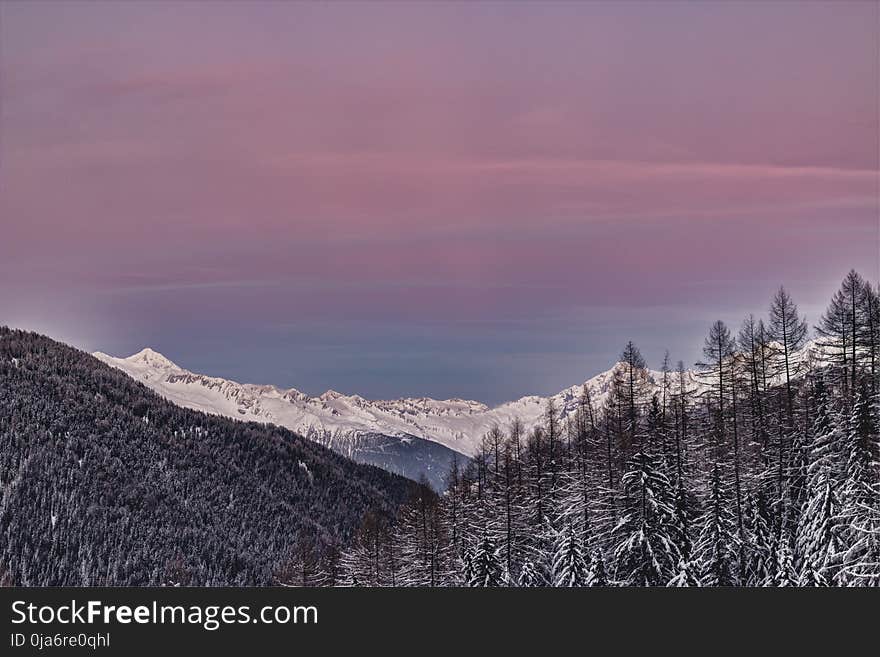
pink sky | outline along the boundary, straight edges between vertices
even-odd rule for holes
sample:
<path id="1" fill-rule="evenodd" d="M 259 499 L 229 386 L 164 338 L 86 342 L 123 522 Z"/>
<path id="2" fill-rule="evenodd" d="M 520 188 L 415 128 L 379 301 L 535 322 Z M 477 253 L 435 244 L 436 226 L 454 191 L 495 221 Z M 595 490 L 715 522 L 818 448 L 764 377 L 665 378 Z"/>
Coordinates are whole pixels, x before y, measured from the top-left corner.
<path id="1" fill-rule="evenodd" d="M 718 315 L 736 324 L 742 311 L 763 312 L 770 290 L 784 282 L 814 317 L 848 267 L 878 279 L 878 3 L 685 3 L 140 3 L 6 3 L 0 4 L 0 322 L 37 327 L 90 348 L 124 352 L 151 343 L 189 366 L 221 374 L 317 389 L 330 386 L 369 395 L 458 394 L 492 400 L 571 385 L 611 362 L 627 336 L 641 341 L 653 359 L 667 346 L 692 361 L 708 321 Z"/>

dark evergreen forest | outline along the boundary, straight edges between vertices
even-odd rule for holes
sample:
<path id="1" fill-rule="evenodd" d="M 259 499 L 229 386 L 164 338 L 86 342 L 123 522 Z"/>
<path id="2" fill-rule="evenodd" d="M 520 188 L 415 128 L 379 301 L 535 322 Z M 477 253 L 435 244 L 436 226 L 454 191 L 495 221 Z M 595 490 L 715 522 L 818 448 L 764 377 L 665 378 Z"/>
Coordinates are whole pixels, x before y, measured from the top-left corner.
<path id="1" fill-rule="evenodd" d="M 44 586 L 67 585 L 264 585 L 283 581 L 299 550 L 320 556 L 321 568 L 333 577 L 340 549 L 368 516 L 387 522 L 418 487 L 415 483 L 372 466 L 359 465 L 284 429 L 210 416 L 174 406 L 129 377 L 82 352 L 39 335 L 0 327 L 0 577 L 5 584 Z"/>

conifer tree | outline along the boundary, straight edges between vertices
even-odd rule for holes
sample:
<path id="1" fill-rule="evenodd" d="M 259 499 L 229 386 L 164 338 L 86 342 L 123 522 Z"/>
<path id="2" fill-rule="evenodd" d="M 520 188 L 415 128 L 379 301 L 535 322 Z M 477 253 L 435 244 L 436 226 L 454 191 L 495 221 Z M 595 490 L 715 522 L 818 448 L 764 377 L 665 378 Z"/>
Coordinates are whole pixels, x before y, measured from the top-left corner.
<path id="1" fill-rule="evenodd" d="M 583 554 L 580 542 L 575 531 L 573 523 L 569 520 L 565 529 L 557 538 L 553 560 L 553 582 L 555 587 L 579 587 L 587 585 L 588 565 Z"/>
<path id="2" fill-rule="evenodd" d="M 503 573 L 500 558 L 495 543 L 489 536 L 485 535 L 476 548 L 473 559 L 471 576 L 469 582 L 469 586 L 476 587 L 497 587 L 503 585 Z"/>
<path id="3" fill-rule="evenodd" d="M 770 510 L 764 492 L 759 490 L 750 495 L 747 506 L 746 523 L 746 536 L 748 542 L 744 554 L 746 561 L 744 585 L 753 586 L 765 586 L 769 584 L 775 571 L 775 548 L 776 542 L 771 523 Z"/>
<path id="4" fill-rule="evenodd" d="M 644 379 L 647 366 L 645 360 L 637 346 L 630 340 L 621 354 L 620 361 L 623 367 L 623 383 L 622 390 L 625 400 L 626 434 L 626 442 L 624 446 L 624 452 L 628 451 L 635 443 L 642 406 L 644 402 Z"/>
<path id="5" fill-rule="evenodd" d="M 748 382 L 746 398 L 751 422 L 753 439 L 760 445 L 765 463 L 767 462 L 767 453 L 769 449 L 767 421 L 765 415 L 766 406 L 764 401 L 765 385 L 765 376 L 762 363 L 765 358 L 766 345 L 761 342 L 762 329 L 751 314 L 743 323 L 737 339 L 737 348 L 742 357 L 742 363 Z"/>
<path id="6" fill-rule="evenodd" d="M 807 450 L 807 469 L 805 481 L 806 494 L 796 536 L 796 551 L 801 585 L 824 585 L 833 580 L 835 568 L 843 548 L 841 541 L 846 528 L 843 522 L 838 492 L 842 438 L 830 408 L 827 389 L 821 376 L 815 383 L 816 411 L 813 423 L 811 440 Z"/>
<path id="7" fill-rule="evenodd" d="M 840 583 L 852 586 L 880 586 L 880 500 L 880 485 L 875 484 L 867 496 L 871 499 L 863 503 L 851 527 L 852 535 L 850 547 L 842 556 L 842 565 L 838 575 Z"/>
<path id="8" fill-rule="evenodd" d="M 691 439 L 689 431 L 690 423 L 690 396 L 683 362 L 679 361 L 677 367 L 677 388 L 673 403 L 675 410 L 675 505 L 674 522 L 678 544 L 683 556 L 689 559 L 692 552 L 692 527 L 695 516 L 696 498 L 691 485 L 690 469 L 687 465 L 686 448 Z"/>
<path id="9" fill-rule="evenodd" d="M 544 586 L 544 583 L 531 560 L 526 560 L 521 567 L 517 584 L 520 587 L 539 587 Z"/>
<path id="10" fill-rule="evenodd" d="M 860 496 L 867 494 L 867 489 L 877 482 L 878 452 L 880 448 L 875 403 L 863 379 L 853 405 L 848 425 L 846 474 L 845 491 L 848 503 L 855 503 L 867 499 Z"/>
<path id="11" fill-rule="evenodd" d="M 708 385 L 715 412 L 715 434 L 716 458 L 723 458 L 726 438 L 727 417 L 725 411 L 725 404 L 730 394 L 732 359 L 734 352 L 734 344 L 731 338 L 729 329 L 720 319 L 711 326 L 709 334 L 705 340 L 703 351 L 705 360 L 696 364 L 701 370 L 701 375 Z"/>
<path id="12" fill-rule="evenodd" d="M 614 552 L 615 562 L 615 578 L 625 585 L 640 586 L 654 586 L 665 585 L 678 563 L 680 556 L 671 528 L 671 521 L 675 511 L 667 505 L 669 482 L 665 475 L 657 469 L 655 460 L 646 450 L 641 450 L 632 457 L 629 470 L 622 479 L 627 502 L 626 511 L 612 534 L 618 539 Z"/>
<path id="13" fill-rule="evenodd" d="M 839 375 L 846 393 L 855 392 L 855 372 L 858 330 L 860 323 L 859 310 L 860 312 L 859 300 L 862 294 L 864 282 L 859 274 L 852 269 L 844 279 L 839 290 L 835 292 L 828 308 L 822 316 L 816 329 L 825 359 Z"/>
<path id="14" fill-rule="evenodd" d="M 780 287 L 773 299 L 770 309 L 769 337 L 780 345 L 779 357 L 781 361 L 781 369 L 784 375 L 789 426 L 793 420 L 794 394 L 792 386 L 792 380 L 800 371 L 800 364 L 793 359 L 794 353 L 803 346 L 807 332 L 807 323 L 800 315 L 796 305 L 784 287 Z"/>
<path id="15" fill-rule="evenodd" d="M 776 560 L 777 569 L 773 581 L 773 585 L 777 587 L 790 587 L 797 586 L 797 580 L 794 570 L 791 551 L 788 540 L 780 540 Z"/>
<path id="16" fill-rule="evenodd" d="M 737 405 L 740 384 L 739 379 L 740 375 L 734 340 L 724 322 L 718 320 L 712 326 L 704 344 L 703 352 L 705 361 L 697 364 L 701 369 L 701 375 L 708 381 L 711 398 L 715 405 L 715 434 L 713 438 L 713 455 L 716 460 L 732 457 L 734 495 L 733 500 L 735 505 L 737 534 L 741 547 L 744 530 L 742 500 L 740 448 L 739 443 Z M 729 439 L 732 452 L 728 446 Z"/>
<path id="17" fill-rule="evenodd" d="M 841 533 L 839 507 L 831 480 L 827 478 L 820 485 L 820 489 L 812 494 L 798 526 L 798 549 L 800 564 L 799 582 L 801 586 L 828 586 L 829 576 L 840 552 L 839 537 Z"/>
<path id="18" fill-rule="evenodd" d="M 849 422 L 847 439 L 848 455 L 842 495 L 843 499 L 843 517 L 849 528 L 846 537 L 846 549 L 842 557 L 840 577 L 842 582 L 853 586 L 880 585 L 880 484 L 878 480 L 880 469 L 880 438 L 874 403 L 866 382 L 862 380 L 854 402 Z"/>
<path id="19" fill-rule="evenodd" d="M 697 587 L 701 586 L 698 574 L 698 568 L 697 564 L 682 557 L 679 562 L 677 572 L 667 584 L 668 587 Z"/>
<path id="20" fill-rule="evenodd" d="M 465 548 L 462 554 L 460 564 L 460 574 L 461 572 L 460 582 L 464 584 L 464 586 L 473 586 L 472 582 L 475 581 L 476 573 L 475 569 L 474 552 L 469 548 Z"/>
<path id="21" fill-rule="evenodd" d="M 880 389 L 880 348 L 880 282 L 875 288 L 869 282 L 865 282 L 863 287 L 862 304 L 864 321 L 858 336 L 867 360 L 867 370 L 872 394 L 876 395 Z"/>
<path id="22" fill-rule="evenodd" d="M 731 497 L 726 483 L 723 478 L 721 466 L 717 462 L 712 470 L 709 495 L 706 505 L 706 511 L 701 521 L 702 531 L 695 551 L 703 566 L 702 582 L 709 586 L 731 586 L 737 583 L 737 552 L 736 521 L 731 509 Z"/>
<path id="23" fill-rule="evenodd" d="M 590 587 L 603 587 L 609 585 L 606 573 L 604 558 L 602 551 L 598 548 L 593 551 L 590 561 L 586 581 L 586 585 Z"/>

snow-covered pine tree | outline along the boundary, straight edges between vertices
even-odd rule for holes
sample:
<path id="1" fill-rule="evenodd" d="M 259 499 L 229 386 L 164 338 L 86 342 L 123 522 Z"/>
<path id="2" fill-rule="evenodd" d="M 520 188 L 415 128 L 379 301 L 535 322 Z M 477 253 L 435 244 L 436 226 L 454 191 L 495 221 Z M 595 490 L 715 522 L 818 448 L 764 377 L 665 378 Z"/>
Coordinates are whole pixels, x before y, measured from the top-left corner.
<path id="1" fill-rule="evenodd" d="M 772 585 L 778 587 L 793 587 L 798 585 L 798 580 L 795 573 L 791 550 L 787 536 L 783 536 L 779 543 L 776 558 L 776 570 L 773 580 Z"/>
<path id="2" fill-rule="evenodd" d="M 771 526 L 771 512 L 764 492 L 759 490 L 750 495 L 747 506 L 746 523 L 746 539 L 748 543 L 744 552 L 746 561 L 745 574 L 745 579 L 742 584 L 748 586 L 764 586 L 769 585 L 775 572 L 775 551 L 776 539 Z"/>
<path id="3" fill-rule="evenodd" d="M 842 436 L 830 409 L 828 394 L 824 379 L 820 377 L 814 386 L 815 412 L 810 441 L 806 449 L 805 498 L 797 528 L 796 543 L 796 568 L 799 574 L 799 581 L 802 586 L 826 585 L 831 582 L 843 548 L 841 541 L 846 528 L 843 522 L 838 492 Z"/>
<path id="4" fill-rule="evenodd" d="M 843 486 L 843 517 L 849 528 L 845 536 L 846 549 L 842 559 L 840 576 L 841 582 L 851 586 L 880 585 L 880 481 L 880 438 L 874 400 L 869 390 L 867 382 L 862 379 L 851 412 L 846 440 L 848 449 L 845 480 Z"/>
<path id="5" fill-rule="evenodd" d="M 840 538 L 844 528 L 841 521 L 840 508 L 831 478 L 827 476 L 816 482 L 817 487 L 811 494 L 798 526 L 797 547 L 799 559 L 799 581 L 801 586 L 821 586 L 828 585 L 839 560 L 841 549 Z"/>
<path id="6" fill-rule="evenodd" d="M 559 535 L 556 542 L 552 564 L 553 570 L 553 585 L 557 587 L 581 587 L 586 585 L 588 572 L 588 564 L 582 551 L 581 542 L 575 530 L 573 522 L 569 520 L 565 529 Z"/>
<path id="7" fill-rule="evenodd" d="M 372 579 L 371 575 L 372 557 L 371 552 L 363 541 L 357 541 L 341 554 L 340 562 L 341 576 L 341 582 L 342 586 L 358 587 L 365 585 L 369 586 Z"/>
<path id="8" fill-rule="evenodd" d="M 532 561 L 527 559 L 522 565 L 517 582 L 518 587 L 540 587 L 545 585 L 542 579 L 539 575 Z"/>
<path id="9" fill-rule="evenodd" d="M 469 587 L 475 576 L 474 561 L 474 553 L 466 547 L 463 552 L 459 563 L 460 571 L 459 583 Z"/>
<path id="10" fill-rule="evenodd" d="M 472 571 L 468 586 L 477 587 L 498 587 L 504 583 L 503 570 L 500 557 L 494 541 L 486 534 L 476 548 L 472 563 Z"/>
<path id="11" fill-rule="evenodd" d="M 736 562 L 738 553 L 736 519 L 731 507 L 732 497 L 727 483 L 724 478 L 721 465 L 716 462 L 711 473 L 709 494 L 706 503 L 706 510 L 700 522 L 701 532 L 695 551 L 702 569 L 701 580 L 706 586 L 730 586 L 738 584 L 737 574 L 739 570 Z"/>
<path id="12" fill-rule="evenodd" d="M 796 518 L 789 508 L 788 490 L 786 476 L 789 466 L 789 452 L 795 439 L 795 387 L 793 382 L 802 371 L 805 362 L 794 358 L 794 353 L 804 345 L 807 332 L 807 324 L 800 314 L 796 305 L 784 287 L 780 287 L 773 299 L 770 307 L 769 322 L 769 336 L 776 344 L 774 355 L 775 367 L 782 375 L 785 388 L 785 412 L 782 416 L 782 421 L 777 422 L 776 432 L 777 461 L 776 465 L 778 494 L 777 501 L 777 529 L 780 533 L 784 531 L 783 520 Z"/>
<path id="13" fill-rule="evenodd" d="M 709 407 L 714 418 L 714 430 L 710 441 L 711 455 L 715 462 L 730 459 L 732 474 L 732 502 L 736 518 L 737 548 L 742 549 L 742 537 L 744 533 L 740 444 L 738 407 L 737 402 L 741 392 L 743 375 L 742 360 L 736 352 L 736 345 L 725 322 L 718 320 L 712 325 L 704 343 L 703 353 L 705 361 L 697 364 L 701 368 L 700 375 L 709 385 Z M 737 559 L 739 567 L 743 566 L 742 561 Z M 737 580 L 744 575 L 740 570 Z"/>
<path id="14" fill-rule="evenodd" d="M 671 522 L 674 512 L 667 504 L 669 485 L 667 477 L 657 469 L 655 459 L 648 451 L 640 450 L 631 459 L 629 469 L 622 479 L 625 493 L 626 507 L 622 518 L 611 534 L 616 541 L 614 550 L 615 568 L 615 578 L 623 584 L 633 586 L 662 586 L 670 579 L 679 561 L 680 553 L 674 537 Z"/>
<path id="15" fill-rule="evenodd" d="M 810 455 L 812 440 L 811 432 L 805 427 L 797 427 L 791 434 L 790 450 L 786 475 L 789 522 L 791 528 L 795 528 L 799 525 L 801 517 L 810 494 L 807 480 L 810 461 Z M 797 554 L 794 555 L 797 561 Z"/>
<path id="16" fill-rule="evenodd" d="M 700 581 L 698 576 L 699 568 L 695 562 L 687 560 L 683 557 L 679 562 L 677 572 L 667 584 L 667 587 L 697 587 L 701 586 Z"/>
<path id="17" fill-rule="evenodd" d="M 880 450 L 880 436 L 878 436 L 878 425 L 875 402 L 864 379 L 863 379 L 856 395 L 849 420 L 846 440 L 847 450 L 845 493 L 848 497 L 847 502 L 859 499 L 859 496 L 866 493 L 864 485 L 870 486 L 876 483 L 878 478 L 877 470 Z"/>
<path id="18" fill-rule="evenodd" d="M 844 575 L 843 581 L 852 586 L 880 586 L 880 484 L 875 484 L 871 489 L 870 494 L 872 501 L 864 503 L 857 518 L 851 528 L 853 535 L 852 542 L 847 552 L 843 556 L 843 565 L 841 571 Z"/>
<path id="19" fill-rule="evenodd" d="M 586 586 L 593 587 L 603 587 L 609 585 L 606 572 L 604 557 L 601 549 L 596 548 L 593 552 L 590 561 L 586 581 Z"/>
<path id="20" fill-rule="evenodd" d="M 520 518 L 522 539 L 519 543 L 520 554 L 528 556 L 543 585 L 552 584 L 552 563 L 553 549 L 556 533 L 554 522 L 558 507 L 558 495 L 550 490 L 554 478 L 548 475 L 549 443 L 546 433 L 540 425 L 532 431 L 527 447 L 528 466 L 524 473 L 524 490 L 521 496 L 521 505 L 517 513 Z M 560 479 L 555 478 L 557 485 Z"/>
<path id="21" fill-rule="evenodd" d="M 392 532 L 386 551 L 390 576 L 397 586 L 420 586 L 429 587 L 440 586 L 448 582 L 454 573 L 454 557 L 451 539 L 446 532 L 445 516 L 441 512 L 440 503 L 432 496 L 420 495 L 409 508 L 401 512 L 396 526 Z"/>

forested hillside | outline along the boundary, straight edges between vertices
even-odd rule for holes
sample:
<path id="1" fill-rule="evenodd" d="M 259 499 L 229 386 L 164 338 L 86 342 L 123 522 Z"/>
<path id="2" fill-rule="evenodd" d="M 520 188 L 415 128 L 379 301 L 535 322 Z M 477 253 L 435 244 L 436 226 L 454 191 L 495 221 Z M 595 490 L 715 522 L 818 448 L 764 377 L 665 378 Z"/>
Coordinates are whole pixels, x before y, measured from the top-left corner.
<path id="1" fill-rule="evenodd" d="M 20 585 L 260 585 L 283 581 L 304 545 L 321 560 L 321 565 L 331 576 L 336 567 L 339 548 L 369 515 L 373 522 L 390 518 L 417 487 L 414 483 L 371 466 L 358 465 L 286 430 L 272 426 L 238 422 L 176 407 L 121 373 L 86 354 L 39 335 L 0 327 L 0 576 L 4 583 Z"/>
<path id="2" fill-rule="evenodd" d="M 471 467 L 451 472 L 448 492 L 440 499 L 424 496 L 406 510 L 392 529 L 369 524 L 343 558 L 343 583 L 354 585 L 489 586 L 756 586 L 880 586 L 880 443 L 878 409 L 880 326 L 879 289 L 851 271 L 816 325 L 817 359 L 794 359 L 811 331 L 789 294 L 780 287 L 765 319 L 749 316 L 735 332 L 719 320 L 709 328 L 699 369 L 704 384 L 698 393 L 685 384 L 683 362 L 674 370 L 664 363 L 661 390 L 647 394 L 645 361 L 635 344 L 627 344 L 615 369 L 612 393 L 596 408 L 586 386 L 576 414 L 562 422 L 551 398 L 542 425 L 527 433 L 518 422 L 489 431 Z"/>

